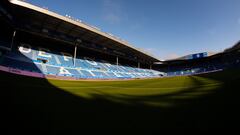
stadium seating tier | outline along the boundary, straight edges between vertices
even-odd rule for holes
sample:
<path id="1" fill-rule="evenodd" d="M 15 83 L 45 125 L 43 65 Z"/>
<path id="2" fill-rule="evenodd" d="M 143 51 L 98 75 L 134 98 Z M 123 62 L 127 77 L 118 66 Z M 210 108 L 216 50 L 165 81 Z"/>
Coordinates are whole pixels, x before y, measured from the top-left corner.
<path id="1" fill-rule="evenodd" d="M 98 79 L 121 79 L 140 78 L 144 78 L 159 77 L 160 74 L 162 74 L 161 72 L 147 69 L 134 68 L 129 66 L 117 65 L 112 64 L 105 62 L 94 61 L 93 59 L 85 57 L 81 58 L 76 58 L 75 63 L 72 55 L 64 52 L 49 51 L 51 50 L 44 48 L 39 48 L 33 47 L 27 44 L 22 44 L 12 51 L 7 53 L 3 55 L 1 60 L 0 65 L 4 66 L 18 69 L 32 72 L 41 73 L 48 75 L 65 76 L 77 78 Z"/>

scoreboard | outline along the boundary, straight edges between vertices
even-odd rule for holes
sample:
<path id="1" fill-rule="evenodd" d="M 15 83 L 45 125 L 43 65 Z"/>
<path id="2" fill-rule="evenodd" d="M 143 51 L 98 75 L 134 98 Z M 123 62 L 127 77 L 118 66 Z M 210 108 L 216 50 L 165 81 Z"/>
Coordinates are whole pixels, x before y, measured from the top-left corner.
<path id="1" fill-rule="evenodd" d="M 192 59 L 196 59 L 203 58 L 208 56 L 208 53 L 206 52 L 201 53 L 193 54 L 186 56 L 185 60 L 186 59 L 191 60 Z"/>

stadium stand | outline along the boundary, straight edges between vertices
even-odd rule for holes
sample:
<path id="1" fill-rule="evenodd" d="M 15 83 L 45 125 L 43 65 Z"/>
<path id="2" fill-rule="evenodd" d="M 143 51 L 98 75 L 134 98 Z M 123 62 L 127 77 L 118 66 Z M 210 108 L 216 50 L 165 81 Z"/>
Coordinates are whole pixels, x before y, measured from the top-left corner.
<path id="1" fill-rule="evenodd" d="M 65 16 L 62 16 L 54 12 L 49 11 L 23 1 L 12 0 L 7 2 L 1 1 L 0 10 L 0 24 L 1 28 L 0 33 L 0 69 L 12 71 L 13 70 L 19 72 L 24 71 L 24 74 L 36 74 L 41 77 L 41 75 L 55 77 L 53 76 L 80 79 L 80 78 L 89 79 L 120 79 L 143 78 L 148 78 L 164 76 L 192 75 L 197 74 L 222 70 L 227 68 L 240 67 L 239 52 L 240 44 L 239 42 L 231 48 L 211 56 L 206 52 L 188 55 L 174 60 L 162 61 L 155 57 L 139 49 L 124 41 L 98 29 L 94 29 L 88 25 L 78 21 L 74 21 Z M 160 65 L 156 65 L 157 62 L 164 63 Z M 56 26 L 56 21 L 59 24 Z"/>
<path id="2" fill-rule="evenodd" d="M 167 74 L 167 76 L 175 76 L 190 75 L 206 73 L 220 71 L 231 68 L 239 68 L 240 66 L 240 53 L 239 48 L 235 47 L 233 47 L 231 52 L 224 51 L 208 57 L 204 57 L 196 59 L 178 60 L 167 61 L 162 64 L 163 65 L 158 65 L 157 69 L 160 71 L 168 73 Z M 236 43 L 238 44 L 239 47 L 240 43 Z"/>
<path id="3" fill-rule="evenodd" d="M 161 72 L 147 69 L 133 68 L 134 67 L 124 66 L 120 65 L 120 66 L 105 62 L 107 61 L 101 62 L 95 61 L 90 58 L 85 57 L 76 59 L 76 64 L 74 67 L 74 59 L 70 54 L 61 52 L 51 51 L 49 49 L 41 48 L 35 48 L 27 44 L 22 44 L 13 50 L 14 51 L 8 52 L 2 56 L 0 64 L 2 66 L 9 67 L 22 70 L 33 72 L 42 73 L 46 75 L 67 76 L 76 78 L 99 79 L 119 79 L 142 78 L 160 77 Z"/>
<path id="4" fill-rule="evenodd" d="M 41 76 L 41 74 L 47 77 L 75 78 L 76 79 L 121 79 L 144 78 L 149 78 L 163 76 L 162 72 L 154 70 L 151 68 L 154 62 L 159 59 L 138 49 L 131 45 L 127 42 L 112 35 L 95 28 L 80 21 L 75 21 L 67 17 L 23 1 L 11 0 L 13 1 L 0 1 L 0 24 L 1 28 L 0 33 L 0 70 L 3 69 L 5 71 L 13 72 L 17 71 L 19 75 L 22 71 L 25 74 Z M 48 18 L 44 24 L 42 18 Z M 57 21 L 59 24 L 55 25 Z"/>

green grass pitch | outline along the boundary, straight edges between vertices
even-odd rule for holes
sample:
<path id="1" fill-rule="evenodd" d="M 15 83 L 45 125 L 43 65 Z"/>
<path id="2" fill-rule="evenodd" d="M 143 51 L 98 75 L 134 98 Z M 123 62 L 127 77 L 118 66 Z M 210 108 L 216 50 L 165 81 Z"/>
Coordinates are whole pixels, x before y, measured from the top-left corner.
<path id="1" fill-rule="evenodd" d="M 37 131 L 40 133 L 50 133 L 54 134 L 63 133 L 80 133 L 81 129 L 92 128 L 111 129 L 109 128 L 122 129 L 138 129 L 138 131 L 149 129 L 155 130 L 160 129 L 185 129 L 192 128 L 200 130 L 205 130 L 217 128 L 224 128 L 231 125 L 231 128 L 238 128 L 233 122 L 239 122 L 239 113 L 238 109 L 240 104 L 239 97 L 240 70 L 234 69 L 220 72 L 201 75 L 140 80 L 120 81 L 68 81 L 34 78 L 15 75 L 1 72 L 0 81 L 1 86 L 3 107 L 6 117 L 5 125 L 6 129 L 17 129 L 15 130 L 7 130 L 10 132 L 18 131 L 28 132 Z"/>

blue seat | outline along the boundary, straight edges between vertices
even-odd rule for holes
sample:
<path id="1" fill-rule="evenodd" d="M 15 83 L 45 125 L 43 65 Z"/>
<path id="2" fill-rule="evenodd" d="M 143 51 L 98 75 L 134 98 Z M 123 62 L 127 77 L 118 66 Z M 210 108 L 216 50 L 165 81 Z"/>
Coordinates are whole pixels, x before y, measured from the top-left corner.
<path id="1" fill-rule="evenodd" d="M 68 54 L 60 52 L 53 52 L 47 49 L 42 49 L 42 53 L 36 48 L 29 47 L 31 46 L 25 45 L 28 47 L 23 47 L 21 53 L 18 48 L 12 52 L 5 54 L 1 61 L 1 65 L 20 69 L 35 72 L 46 74 L 61 76 L 71 76 L 77 78 L 85 78 L 100 79 L 104 79 L 113 78 L 111 79 L 120 78 L 124 79 L 127 78 L 143 78 L 154 77 L 159 76 L 156 74 L 161 72 L 151 70 L 143 69 L 138 68 L 119 64 L 120 65 L 111 64 L 105 61 L 98 60 L 98 61 L 88 58 L 76 58 L 75 62 L 76 62 L 74 67 L 74 60 L 72 56 Z M 48 50 L 45 53 L 44 50 Z M 46 62 L 42 61 L 46 59 Z"/>

